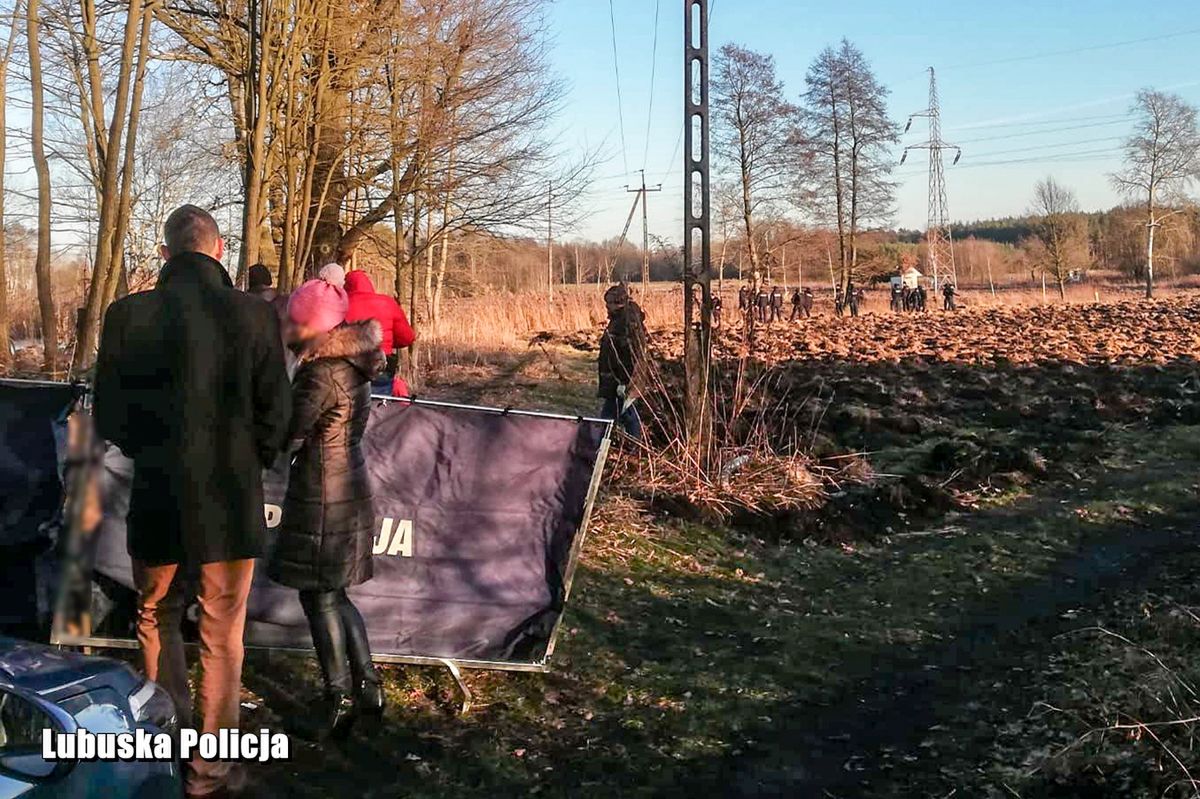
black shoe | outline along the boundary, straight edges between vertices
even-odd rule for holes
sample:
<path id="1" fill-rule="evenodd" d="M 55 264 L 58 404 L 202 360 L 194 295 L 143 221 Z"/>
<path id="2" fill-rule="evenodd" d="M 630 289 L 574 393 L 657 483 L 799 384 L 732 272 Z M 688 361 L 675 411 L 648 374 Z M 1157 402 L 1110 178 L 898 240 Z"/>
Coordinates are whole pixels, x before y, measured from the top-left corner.
<path id="1" fill-rule="evenodd" d="M 355 700 L 355 710 L 362 720 L 374 731 L 381 723 L 386 702 L 381 683 L 378 678 L 372 679 L 368 678 L 360 681 Z"/>
<path id="2" fill-rule="evenodd" d="M 354 702 L 352 698 L 343 694 L 335 694 L 327 697 L 327 721 L 328 737 L 333 740 L 342 740 L 348 735 L 355 722 L 356 715 Z"/>
<path id="3" fill-rule="evenodd" d="M 325 740 L 342 740 L 348 735 L 355 721 L 355 709 L 353 700 L 347 695 L 339 693 L 329 693 L 318 703 L 315 715 L 301 720 L 294 733 L 299 737 L 310 742 L 321 742 Z"/>

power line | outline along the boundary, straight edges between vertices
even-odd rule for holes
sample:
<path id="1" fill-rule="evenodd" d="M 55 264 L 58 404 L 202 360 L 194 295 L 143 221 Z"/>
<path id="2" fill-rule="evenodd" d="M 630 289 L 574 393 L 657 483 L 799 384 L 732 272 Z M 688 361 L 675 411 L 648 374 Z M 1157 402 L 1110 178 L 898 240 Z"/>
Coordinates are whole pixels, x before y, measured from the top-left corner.
<path id="1" fill-rule="evenodd" d="M 1040 53 L 964 64 L 952 65 L 946 68 L 952 70 L 958 69 L 962 70 L 1034 60 L 1121 47 L 1145 43 L 1161 41 L 1193 35 L 1200 34 L 1200 27 L 1171 33 L 1142 38 Z"/>
<path id="2" fill-rule="evenodd" d="M 682 142 L 685 129 L 685 125 L 681 125 L 677 135 L 677 139 L 673 148 L 672 154 L 668 162 L 668 166 L 663 173 L 660 182 L 665 181 L 669 175 L 676 167 L 676 161 Z M 708 16 L 710 27 L 717 0 L 709 0 L 708 9 Z"/>
<path id="3" fill-rule="evenodd" d="M 1116 141 L 1123 141 L 1125 137 L 1119 136 L 1111 136 L 1096 138 L 1070 141 L 1051 144 L 1023 147 L 1005 150 L 985 152 L 976 156 L 982 159 L 1003 155 L 1025 153 L 1042 150 L 1070 148 L 1085 144 L 1105 143 Z"/>
<path id="4" fill-rule="evenodd" d="M 1112 155 L 1123 151 L 1122 147 L 1095 149 L 1049 156 L 991 161 L 985 162 L 972 162 L 960 164 L 955 171 L 970 169 L 1021 164 L 1044 163 L 1073 163 L 1106 159 Z M 925 175 L 926 171 L 919 171 L 915 170 L 896 174 L 897 178 L 910 178 Z"/>
<path id="5" fill-rule="evenodd" d="M 669 163 L 669 165 L 664 172 L 661 180 L 665 180 L 676 167 L 676 161 L 682 142 L 685 125 L 681 125 L 677 137 Z"/>
<path id="6" fill-rule="evenodd" d="M 613 6 L 613 0 L 609 0 L 611 35 L 612 39 L 613 63 L 618 103 L 618 112 L 622 151 L 623 163 L 626 172 L 629 172 L 627 157 L 625 130 L 623 118 L 623 103 L 622 96 L 615 22 L 615 12 Z"/>
<path id="7" fill-rule="evenodd" d="M 1096 122 L 1125 119 L 1130 117 L 1128 112 L 1076 117 L 1066 117 L 1055 119 L 1043 119 L 1031 121 L 1021 121 L 998 123 L 984 122 L 953 126 L 947 130 L 969 131 L 984 128 L 991 129 L 1002 128 L 1035 127 L 1073 123 L 1090 122 Z M 1057 112 L 1049 112 L 1044 116 L 1050 116 Z"/>
<path id="8" fill-rule="evenodd" d="M 1041 130 L 984 137 L 963 141 L 963 143 L 973 143 L 1006 140 L 1045 135 L 1056 133 L 1103 127 L 1109 127 L 1127 122 L 1131 118 L 1127 115 L 1121 119 L 1109 122 L 1084 124 L 1045 129 Z"/>
<path id="9" fill-rule="evenodd" d="M 647 164 L 650 141 L 651 127 L 653 116 L 654 95 L 659 27 L 660 11 L 660 0 L 655 1 L 655 19 L 651 63 L 649 104 L 646 131 L 646 136 L 642 170 L 643 174 Z"/>

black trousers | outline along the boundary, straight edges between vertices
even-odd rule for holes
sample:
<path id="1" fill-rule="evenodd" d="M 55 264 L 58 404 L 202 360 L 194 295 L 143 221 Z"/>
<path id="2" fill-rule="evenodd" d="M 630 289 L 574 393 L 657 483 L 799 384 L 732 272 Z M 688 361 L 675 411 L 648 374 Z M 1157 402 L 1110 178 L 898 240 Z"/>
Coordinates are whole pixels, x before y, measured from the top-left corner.
<path id="1" fill-rule="evenodd" d="M 348 695 L 364 680 L 378 681 L 371 659 L 369 642 L 362 616 L 342 588 L 334 591 L 300 591 L 299 596 L 310 630 L 327 692 Z"/>

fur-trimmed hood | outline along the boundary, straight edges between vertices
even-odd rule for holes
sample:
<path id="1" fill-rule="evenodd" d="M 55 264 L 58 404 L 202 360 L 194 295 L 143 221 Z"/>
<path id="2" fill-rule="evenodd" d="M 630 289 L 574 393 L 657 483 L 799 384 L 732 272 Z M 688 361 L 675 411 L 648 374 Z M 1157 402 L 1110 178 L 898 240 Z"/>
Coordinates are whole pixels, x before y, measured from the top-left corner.
<path id="1" fill-rule="evenodd" d="M 383 337 L 381 324 L 372 318 L 357 322 L 345 323 L 324 334 L 303 343 L 296 352 L 299 365 L 323 359 L 345 359 L 371 379 L 383 371 L 386 361 L 381 349 Z"/>

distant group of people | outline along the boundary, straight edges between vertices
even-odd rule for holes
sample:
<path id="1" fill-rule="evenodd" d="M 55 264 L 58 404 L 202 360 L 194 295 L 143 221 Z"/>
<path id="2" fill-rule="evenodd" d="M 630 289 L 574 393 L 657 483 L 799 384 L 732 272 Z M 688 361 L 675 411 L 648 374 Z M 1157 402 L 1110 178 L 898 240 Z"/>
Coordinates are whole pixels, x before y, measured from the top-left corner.
<path id="1" fill-rule="evenodd" d="M 895 312 L 923 312 L 927 310 L 928 300 L 928 293 L 924 286 L 919 283 L 914 287 L 893 283 L 891 289 L 891 296 L 890 309 Z M 957 308 L 957 289 L 952 282 L 948 281 L 943 284 L 941 291 L 943 298 L 943 310 L 952 311 Z"/>
<path id="2" fill-rule="evenodd" d="M 755 290 L 752 286 L 744 285 L 738 291 L 738 306 L 742 316 L 752 316 L 756 322 L 767 324 L 783 320 L 785 309 L 785 293 L 783 288 L 777 284 L 772 286 L 764 282 Z M 787 321 L 795 321 L 801 318 L 808 318 L 812 316 L 815 300 L 811 288 L 795 288 L 790 295 L 791 313 Z"/>
<path id="3" fill-rule="evenodd" d="M 413 331 L 395 299 L 374 292 L 367 274 L 332 265 L 285 297 L 272 287 L 271 271 L 259 264 L 249 270 L 249 292 L 238 291 L 220 261 L 225 244 L 210 213 L 190 204 L 174 211 L 164 224 L 163 266 L 155 288 L 114 302 L 107 312 L 96 370 L 94 417 L 98 434 L 121 449 L 134 463 L 127 541 L 137 595 L 137 632 L 146 674 L 171 693 L 182 726 L 194 726 L 181 626 L 190 593 L 198 600 L 201 674 L 197 694 L 203 733 L 238 728 L 247 600 L 258 557 L 265 557 L 268 576 L 299 593 L 326 689 L 307 718 L 297 720 L 297 730 L 319 738 L 344 735 L 357 720 L 382 715 L 385 697 L 372 661 L 365 626 L 346 589 L 371 579 L 375 512 L 362 444 L 373 392 L 394 392 L 396 352 L 414 343 Z M 197 759 L 188 764 L 185 790 L 189 797 L 228 796 L 245 786 L 246 776 L 241 764 Z M 268 551 L 263 509 L 262 473 L 282 454 L 290 460 L 290 476 L 276 543 Z"/>

